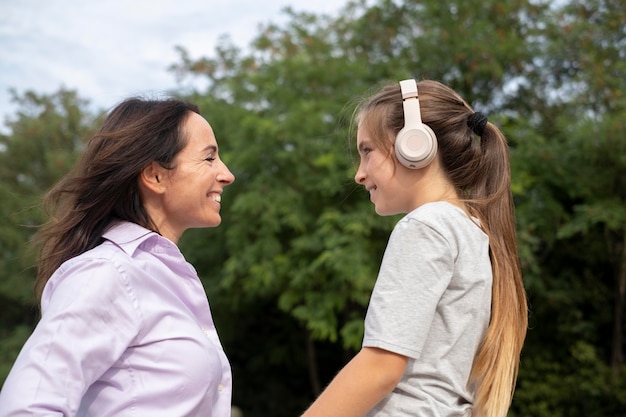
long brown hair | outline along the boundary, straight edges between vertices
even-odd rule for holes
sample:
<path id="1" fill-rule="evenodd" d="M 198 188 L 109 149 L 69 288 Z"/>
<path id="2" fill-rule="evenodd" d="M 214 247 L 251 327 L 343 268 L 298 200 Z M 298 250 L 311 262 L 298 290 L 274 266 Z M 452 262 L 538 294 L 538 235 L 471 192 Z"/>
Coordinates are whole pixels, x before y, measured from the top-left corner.
<path id="1" fill-rule="evenodd" d="M 488 122 L 481 137 L 476 136 L 468 124 L 468 119 L 475 111 L 453 90 L 441 83 L 429 80 L 418 81 L 422 121 L 435 132 L 438 142 L 438 156 L 443 167 L 471 215 L 477 217 L 489 238 L 493 278 L 491 316 L 489 327 L 474 359 L 468 384 L 474 388 L 475 398 L 473 412 L 476 417 L 505 417 L 509 409 L 517 378 L 520 356 L 528 325 L 527 303 L 517 251 L 514 206 L 510 186 L 510 172 L 508 147 L 505 137 L 495 125 Z M 360 125 L 368 131 L 381 150 L 389 150 L 389 157 L 392 153 L 390 144 L 404 125 L 404 118 L 401 91 L 398 82 L 384 87 L 376 94 L 361 104 L 357 114 Z"/>
<path id="2" fill-rule="evenodd" d="M 57 268 L 65 261 L 93 248 L 102 242 L 102 234 L 114 219 L 126 220 L 158 232 L 143 206 L 138 188 L 138 177 L 143 168 L 154 160 L 169 169 L 175 156 L 183 149 L 187 140 L 181 125 L 190 112 L 198 113 L 198 108 L 194 105 L 175 98 L 148 100 L 140 98 L 129 98 L 117 105 L 108 115 L 99 129 L 89 141 L 84 152 L 75 165 L 74 169 L 49 190 L 43 201 L 44 209 L 50 220 L 39 229 L 35 237 L 35 246 L 39 248 L 35 294 L 40 299 L 46 283 Z"/>

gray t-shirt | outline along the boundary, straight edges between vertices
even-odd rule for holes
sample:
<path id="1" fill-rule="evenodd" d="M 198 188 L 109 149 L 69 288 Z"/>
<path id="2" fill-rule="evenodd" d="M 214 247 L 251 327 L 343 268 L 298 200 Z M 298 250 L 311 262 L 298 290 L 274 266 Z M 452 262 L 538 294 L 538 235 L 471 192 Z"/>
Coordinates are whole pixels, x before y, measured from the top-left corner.
<path id="1" fill-rule="evenodd" d="M 474 393 L 467 385 L 474 356 L 488 326 L 490 318 L 492 278 L 488 237 L 460 208 L 445 202 L 435 202 L 423 205 L 408 214 L 397 223 L 390 237 L 366 315 L 363 346 L 380 348 L 410 357 L 408 365 L 401 380 L 391 393 L 369 412 L 368 416 L 418 417 L 470 416 Z"/>

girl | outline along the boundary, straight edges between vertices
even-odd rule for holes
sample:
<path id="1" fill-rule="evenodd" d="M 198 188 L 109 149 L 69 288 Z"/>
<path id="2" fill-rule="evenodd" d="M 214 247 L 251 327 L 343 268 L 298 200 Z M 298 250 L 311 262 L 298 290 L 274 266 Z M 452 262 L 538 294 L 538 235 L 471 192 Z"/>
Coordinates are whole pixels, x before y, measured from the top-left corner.
<path id="1" fill-rule="evenodd" d="M 505 417 L 510 406 L 517 374 L 520 354 L 527 328 L 527 306 L 516 248 L 514 216 L 507 144 L 501 132 L 480 113 L 475 112 L 458 94 L 439 82 L 405 80 L 387 86 L 361 105 L 357 113 L 357 146 L 361 161 L 354 180 L 365 187 L 378 215 L 406 214 L 395 226 L 387 245 L 365 320 L 365 331 L 362 349 L 339 373 L 303 416 L 307 417 L 394 416 L 456 416 Z"/>

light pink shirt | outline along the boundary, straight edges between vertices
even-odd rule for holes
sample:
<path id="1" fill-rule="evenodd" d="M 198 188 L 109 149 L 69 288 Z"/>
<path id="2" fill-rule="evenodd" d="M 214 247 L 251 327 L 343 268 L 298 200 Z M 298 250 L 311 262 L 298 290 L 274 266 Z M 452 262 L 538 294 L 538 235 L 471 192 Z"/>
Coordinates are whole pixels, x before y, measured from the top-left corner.
<path id="1" fill-rule="evenodd" d="M 105 243 L 64 263 L 51 278 L 45 287 L 42 299 L 42 318 L 20 353 L 0 393 L 0 417 L 30 416 L 157 417 L 230 417 L 232 383 L 230 366 L 217 335 L 204 289 L 195 271 L 172 242 L 133 223 L 120 222 L 104 233 Z"/>

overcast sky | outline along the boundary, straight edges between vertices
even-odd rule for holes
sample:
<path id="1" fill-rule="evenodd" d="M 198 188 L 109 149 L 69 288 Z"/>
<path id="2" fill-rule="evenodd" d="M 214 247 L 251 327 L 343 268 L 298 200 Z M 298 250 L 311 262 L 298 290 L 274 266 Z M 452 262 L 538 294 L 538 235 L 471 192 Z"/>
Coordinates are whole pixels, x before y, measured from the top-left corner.
<path id="1" fill-rule="evenodd" d="M 228 34 L 236 45 L 244 48 L 258 32 L 259 23 L 286 22 L 287 16 L 281 11 L 289 5 L 297 11 L 307 11 L 334 15 L 348 0 L 68 0 L 0 0 L 0 128 L 4 129 L 4 121 L 7 115 L 15 114 L 16 106 L 10 103 L 9 88 L 15 88 L 20 94 L 28 90 L 46 94 L 57 92 L 61 86 L 77 90 L 80 97 L 90 100 L 93 108 L 108 109 L 125 97 L 136 94 L 158 94 L 178 86 L 175 75 L 167 71 L 168 66 L 179 61 L 174 48 L 178 45 L 184 47 L 194 59 L 204 56 L 214 56 L 214 49 L 221 35 Z"/>

